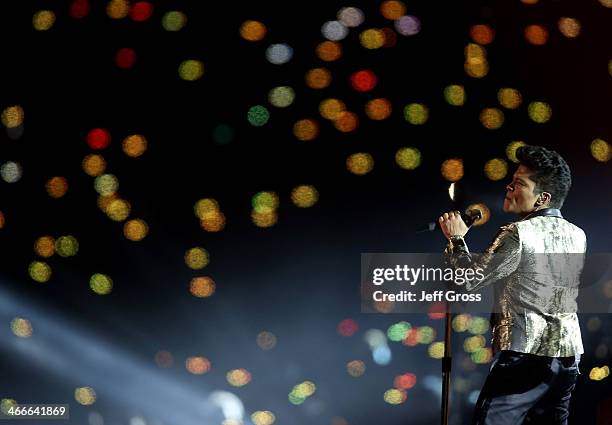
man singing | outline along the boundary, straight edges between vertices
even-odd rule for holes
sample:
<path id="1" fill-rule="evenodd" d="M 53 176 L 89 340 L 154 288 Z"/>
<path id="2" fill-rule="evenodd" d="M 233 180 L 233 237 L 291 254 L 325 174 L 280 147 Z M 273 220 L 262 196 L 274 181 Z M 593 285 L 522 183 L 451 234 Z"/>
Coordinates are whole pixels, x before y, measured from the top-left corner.
<path id="1" fill-rule="evenodd" d="M 579 357 L 584 352 L 576 310 L 576 302 L 582 262 L 576 267 L 569 267 L 565 261 L 551 261 L 546 259 L 565 257 L 552 254 L 584 254 L 586 250 L 586 237 L 584 231 L 563 218 L 560 211 L 571 185 L 571 174 L 567 163 L 557 152 L 536 146 L 523 146 L 516 151 L 520 164 L 506 190 L 503 208 L 505 212 L 519 214 L 520 220 L 501 227 L 492 242 L 480 258 L 471 255 L 464 238 L 468 230 L 458 211 L 446 213 L 439 218 L 440 226 L 449 243 L 446 252 L 452 265 L 456 267 L 479 267 L 485 270 L 485 279 L 466 283 L 465 289 L 473 292 L 492 282 L 495 292 L 495 303 L 492 318 L 493 351 L 499 354 L 488 375 L 476 405 L 473 421 L 475 425 L 567 424 L 570 398 L 577 379 Z"/>

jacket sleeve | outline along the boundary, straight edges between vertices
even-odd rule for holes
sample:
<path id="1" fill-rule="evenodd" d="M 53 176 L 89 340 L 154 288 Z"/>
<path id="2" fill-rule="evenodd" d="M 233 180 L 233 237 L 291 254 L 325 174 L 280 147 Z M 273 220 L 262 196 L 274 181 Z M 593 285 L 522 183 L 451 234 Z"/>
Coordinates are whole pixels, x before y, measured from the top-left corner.
<path id="1" fill-rule="evenodd" d="M 475 291 L 508 276 L 517 269 L 521 258 L 521 243 L 516 225 L 510 224 L 501 227 L 492 241 L 483 254 L 475 255 L 471 254 L 463 237 L 452 237 L 445 251 L 447 262 L 453 269 L 473 269 L 475 278 L 465 283 L 465 290 L 470 291 Z"/>

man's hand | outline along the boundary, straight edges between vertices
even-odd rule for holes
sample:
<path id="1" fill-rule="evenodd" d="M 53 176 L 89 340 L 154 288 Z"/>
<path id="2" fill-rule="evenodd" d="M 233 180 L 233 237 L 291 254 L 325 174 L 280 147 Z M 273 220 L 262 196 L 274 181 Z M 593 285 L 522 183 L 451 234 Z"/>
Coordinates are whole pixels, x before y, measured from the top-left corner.
<path id="1" fill-rule="evenodd" d="M 445 237 L 450 240 L 451 236 L 465 236 L 469 229 L 463 220 L 459 211 L 451 211 L 453 212 L 444 213 L 439 219 L 440 227 Z"/>

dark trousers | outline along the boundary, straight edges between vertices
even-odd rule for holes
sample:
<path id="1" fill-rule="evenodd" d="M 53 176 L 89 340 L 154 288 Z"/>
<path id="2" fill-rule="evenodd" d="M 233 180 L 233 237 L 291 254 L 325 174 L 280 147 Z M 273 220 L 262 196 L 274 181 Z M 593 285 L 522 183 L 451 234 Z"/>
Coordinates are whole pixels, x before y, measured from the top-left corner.
<path id="1" fill-rule="evenodd" d="M 578 366 L 574 357 L 555 358 L 508 351 L 502 351 L 490 371 L 477 402 L 473 420 L 473 425 L 519 425 L 523 424 L 542 425 L 566 425 L 569 414 L 570 397 L 577 380 Z"/>

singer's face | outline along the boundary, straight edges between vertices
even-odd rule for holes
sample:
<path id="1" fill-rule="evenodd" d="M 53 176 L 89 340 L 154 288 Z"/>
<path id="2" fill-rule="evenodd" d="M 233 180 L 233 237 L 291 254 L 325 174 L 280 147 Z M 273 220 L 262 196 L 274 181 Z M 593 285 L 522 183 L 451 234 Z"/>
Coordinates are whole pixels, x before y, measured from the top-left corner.
<path id="1" fill-rule="evenodd" d="M 506 187 L 506 195 L 504 201 L 503 208 L 504 212 L 522 215 L 527 214 L 535 210 L 535 205 L 538 198 L 535 192 L 536 183 L 529 178 L 532 173 L 526 166 L 520 165 L 514 174 L 512 182 Z"/>

